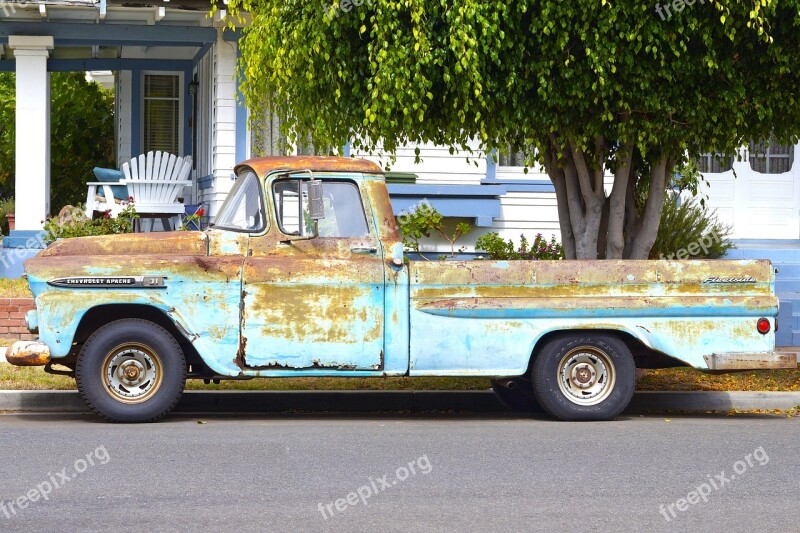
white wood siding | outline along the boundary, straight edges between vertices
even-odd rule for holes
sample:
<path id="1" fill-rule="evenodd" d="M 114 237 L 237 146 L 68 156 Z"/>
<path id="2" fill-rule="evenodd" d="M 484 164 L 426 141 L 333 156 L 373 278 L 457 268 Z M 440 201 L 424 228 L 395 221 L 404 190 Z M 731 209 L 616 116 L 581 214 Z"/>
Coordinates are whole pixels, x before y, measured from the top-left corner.
<path id="1" fill-rule="evenodd" d="M 420 156 L 423 161 L 419 164 L 415 164 L 415 147 L 407 147 L 398 149 L 396 162 L 391 167 L 391 171 L 402 172 L 410 172 L 418 175 L 417 183 L 435 184 L 479 184 L 486 175 L 486 160 L 482 157 L 470 157 L 470 163 L 465 160 L 469 156 L 469 152 L 458 153 L 451 155 L 447 147 L 426 144 L 420 147 Z M 374 161 L 383 167 L 389 162 L 389 157 L 370 156 L 360 152 L 353 152 L 356 156 Z"/>
<path id="2" fill-rule="evenodd" d="M 119 71 L 116 76 L 115 93 L 115 113 L 117 149 L 117 168 L 121 168 L 123 163 L 129 162 L 133 155 L 131 154 L 132 146 L 132 75 L 131 71 Z"/>
<path id="3" fill-rule="evenodd" d="M 237 162 L 235 158 L 236 140 L 236 82 L 235 77 L 237 44 L 223 41 L 221 30 L 217 41 L 209 52 L 211 67 L 209 71 L 211 91 L 209 95 L 211 106 L 210 172 L 214 177 L 213 187 L 202 191 L 201 199 L 209 209 L 208 214 L 213 218 L 234 183 L 232 171 Z"/>

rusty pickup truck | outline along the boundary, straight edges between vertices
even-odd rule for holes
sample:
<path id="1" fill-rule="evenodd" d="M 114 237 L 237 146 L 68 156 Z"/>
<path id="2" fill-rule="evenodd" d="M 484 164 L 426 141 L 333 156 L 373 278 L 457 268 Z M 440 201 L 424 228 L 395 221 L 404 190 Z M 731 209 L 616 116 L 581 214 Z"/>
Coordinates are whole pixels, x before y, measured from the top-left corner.
<path id="1" fill-rule="evenodd" d="M 774 342 L 778 301 L 774 293 L 774 271 L 769 261 L 408 261 L 404 253 L 381 169 L 369 161 L 335 157 L 276 157 L 251 159 L 235 167 L 236 182 L 208 230 L 76 238 L 56 241 L 24 265 L 37 308 L 26 316 L 28 327 L 40 340 L 15 343 L 6 358 L 15 365 L 44 365 L 46 371 L 73 376 L 90 409 L 111 422 L 149 422 L 165 416 L 178 402 L 188 378 L 207 380 L 308 376 L 482 376 L 531 388 L 536 401 L 550 414 L 562 420 L 609 420 L 622 413 L 634 393 L 636 368 L 687 366 L 708 372 L 797 367 L 796 354 L 775 352 Z"/>

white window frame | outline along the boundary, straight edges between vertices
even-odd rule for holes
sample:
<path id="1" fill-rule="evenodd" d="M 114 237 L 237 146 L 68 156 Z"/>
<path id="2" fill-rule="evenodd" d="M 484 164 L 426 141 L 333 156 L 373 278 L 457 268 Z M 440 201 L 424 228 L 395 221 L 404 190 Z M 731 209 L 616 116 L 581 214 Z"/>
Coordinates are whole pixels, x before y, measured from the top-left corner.
<path id="1" fill-rule="evenodd" d="M 140 81 L 140 92 L 141 96 L 140 107 L 140 144 L 143 152 L 146 152 L 145 144 L 146 134 L 145 129 L 146 125 L 145 120 L 145 102 L 147 98 L 145 92 L 146 85 L 145 80 L 146 76 L 151 75 L 162 75 L 177 76 L 179 89 L 178 96 L 178 144 L 178 153 L 173 154 L 177 156 L 184 156 L 189 154 L 184 154 L 185 116 L 186 95 L 184 90 L 185 84 L 184 75 L 184 71 L 169 71 L 147 70 L 141 72 Z M 159 100 L 165 98 L 155 98 Z"/>
<path id="2" fill-rule="evenodd" d="M 499 181 L 519 180 L 524 181 L 530 180 L 549 179 L 543 167 L 536 164 L 528 168 L 528 172 L 526 175 L 524 166 L 520 166 L 500 165 L 500 152 L 493 152 L 490 157 L 494 160 L 495 168 L 495 179 Z"/>

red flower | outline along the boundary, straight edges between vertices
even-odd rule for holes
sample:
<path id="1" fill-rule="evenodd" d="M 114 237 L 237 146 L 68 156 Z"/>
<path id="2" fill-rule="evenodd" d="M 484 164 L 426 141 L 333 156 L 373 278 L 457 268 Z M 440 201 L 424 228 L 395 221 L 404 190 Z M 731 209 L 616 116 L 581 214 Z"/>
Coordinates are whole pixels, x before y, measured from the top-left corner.
<path id="1" fill-rule="evenodd" d="M 109 209 L 105 210 L 104 215 L 103 213 L 103 218 L 111 218 L 111 211 L 112 210 Z"/>
<path id="2" fill-rule="evenodd" d="M 196 215 L 199 216 L 203 216 L 205 213 L 204 209 L 201 208 L 201 209 L 196 212 Z"/>

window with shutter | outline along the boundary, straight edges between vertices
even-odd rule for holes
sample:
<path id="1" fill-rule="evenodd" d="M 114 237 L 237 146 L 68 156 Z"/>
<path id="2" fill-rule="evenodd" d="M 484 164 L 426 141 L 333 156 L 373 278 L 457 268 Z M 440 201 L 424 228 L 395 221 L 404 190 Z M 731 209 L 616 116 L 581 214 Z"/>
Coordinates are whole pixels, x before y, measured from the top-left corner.
<path id="1" fill-rule="evenodd" d="M 525 157 L 524 153 L 509 146 L 506 150 L 497 154 L 497 162 L 500 167 L 525 167 Z"/>
<path id="2" fill-rule="evenodd" d="M 143 109 L 143 141 L 144 153 L 159 150 L 180 156 L 179 144 L 180 140 L 180 104 L 181 96 L 179 75 L 163 74 L 144 74 Z"/>

